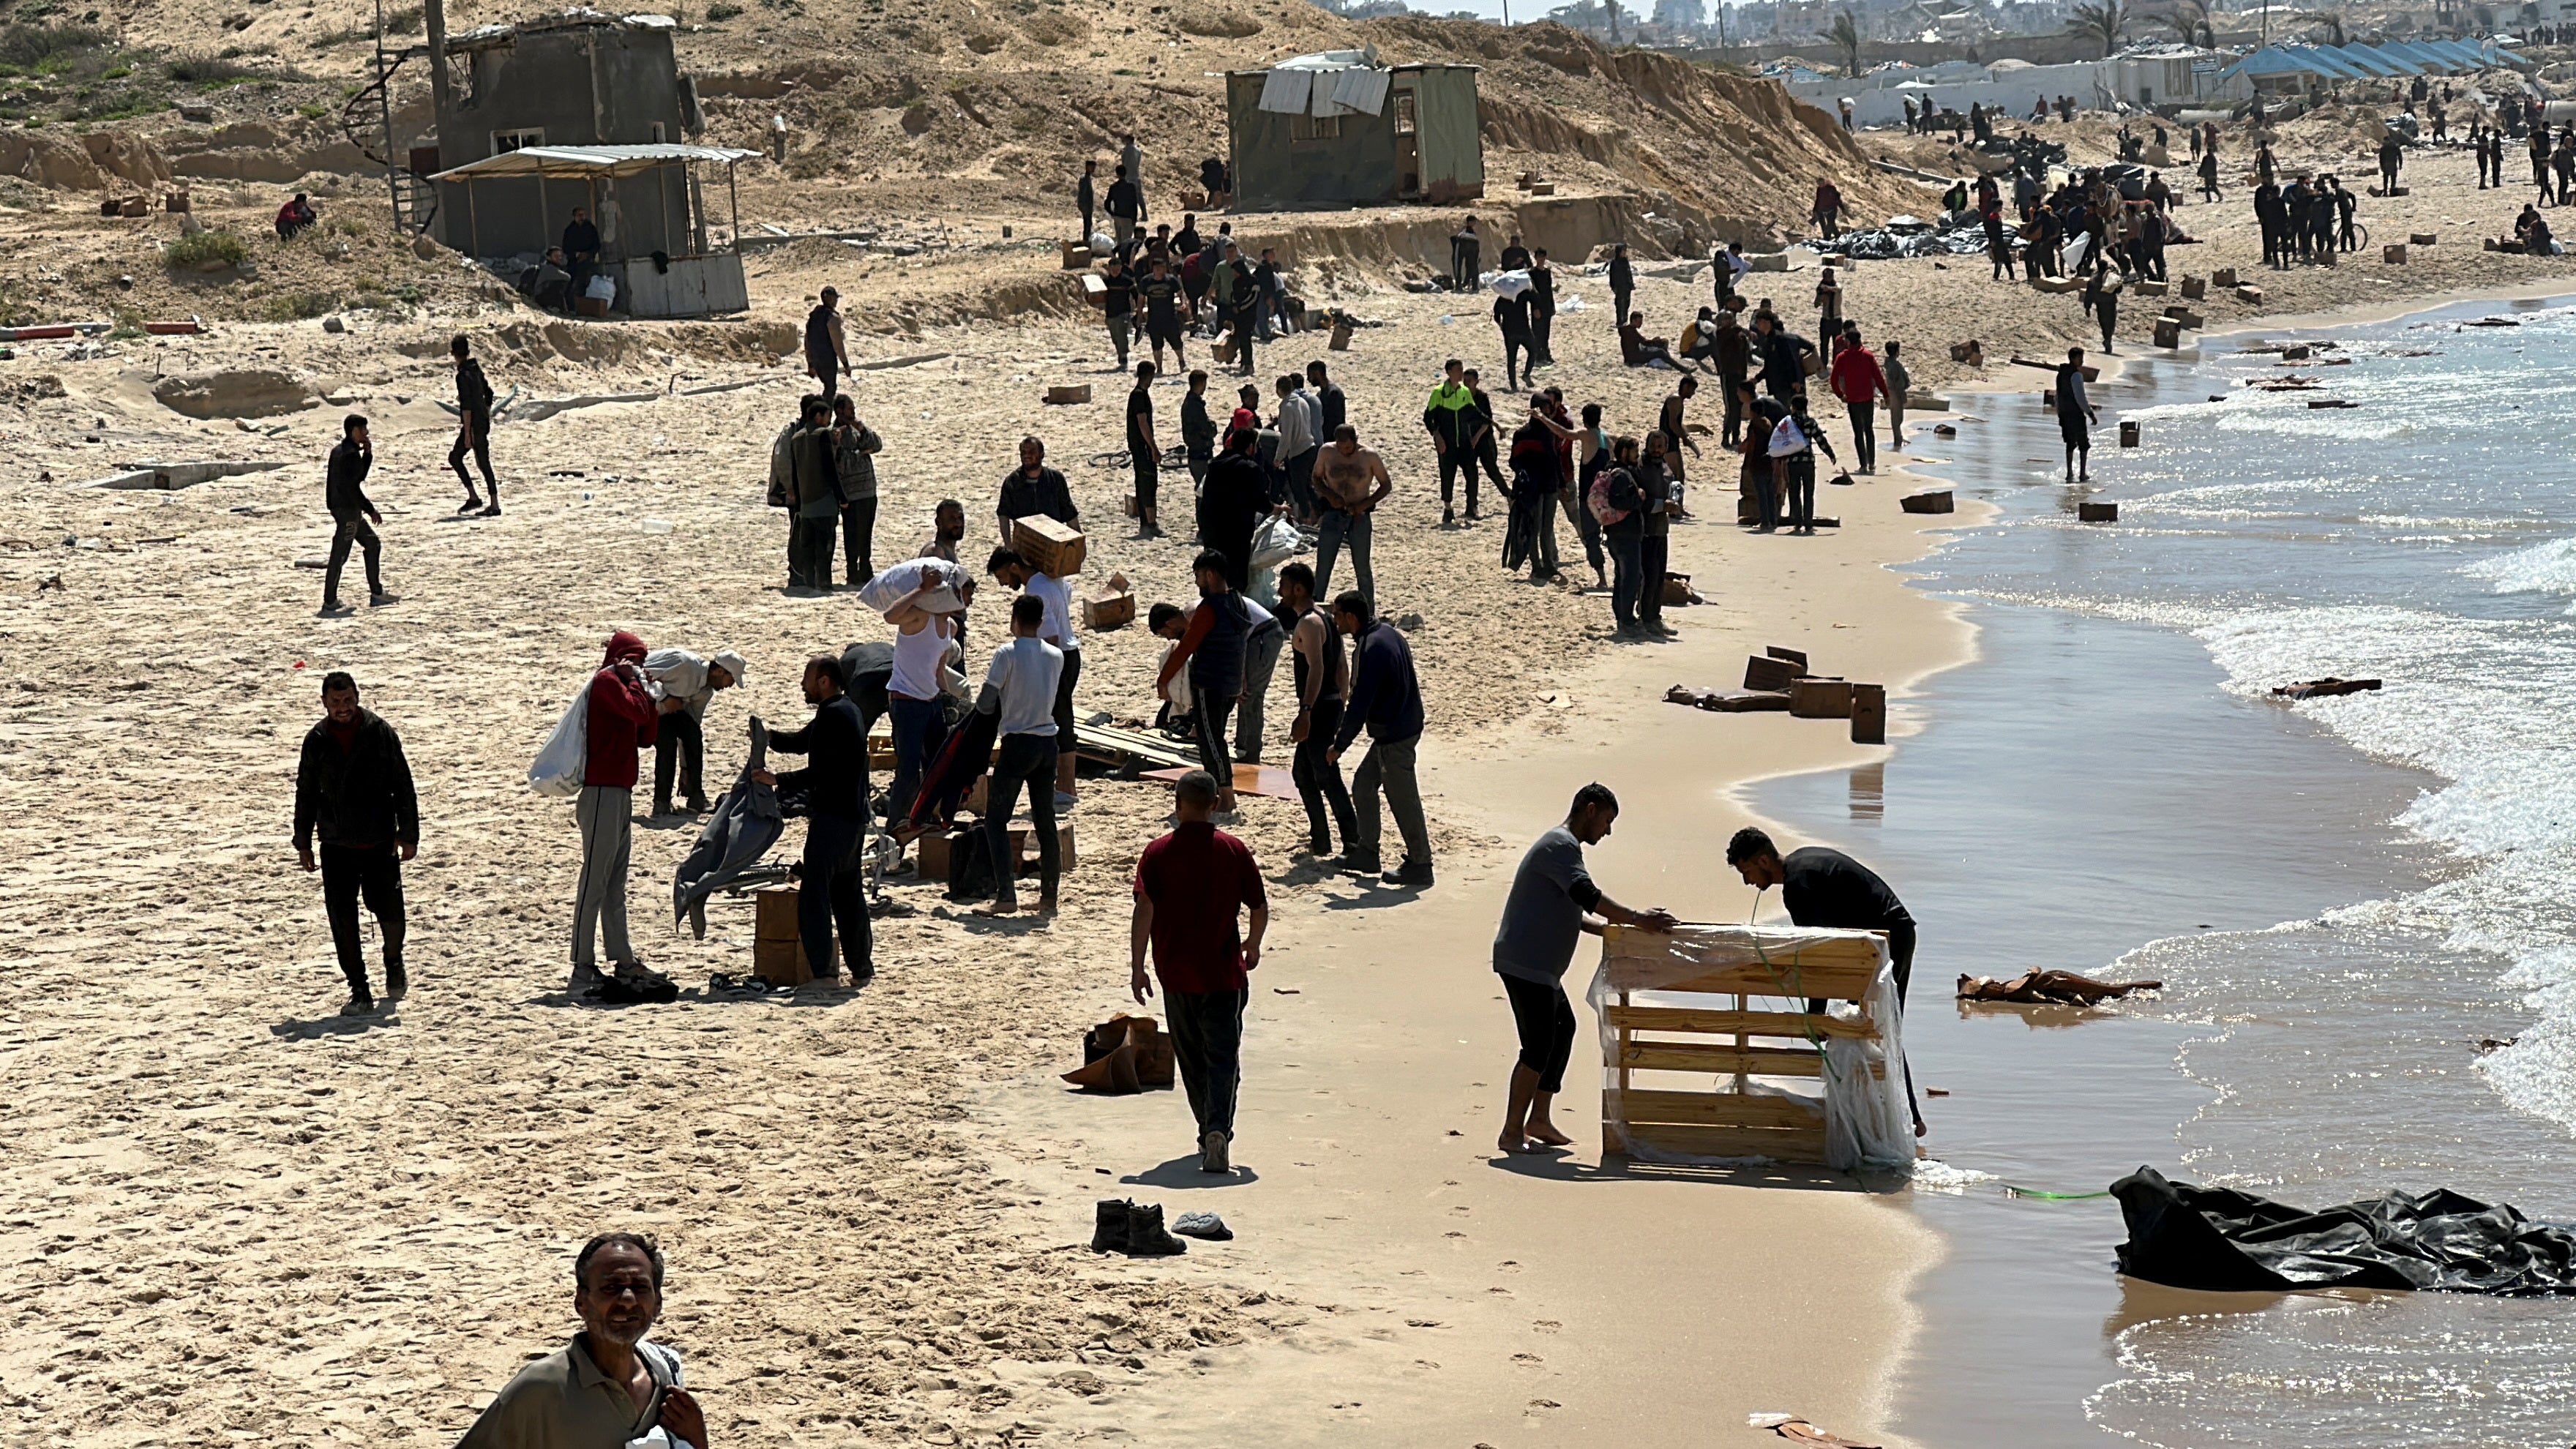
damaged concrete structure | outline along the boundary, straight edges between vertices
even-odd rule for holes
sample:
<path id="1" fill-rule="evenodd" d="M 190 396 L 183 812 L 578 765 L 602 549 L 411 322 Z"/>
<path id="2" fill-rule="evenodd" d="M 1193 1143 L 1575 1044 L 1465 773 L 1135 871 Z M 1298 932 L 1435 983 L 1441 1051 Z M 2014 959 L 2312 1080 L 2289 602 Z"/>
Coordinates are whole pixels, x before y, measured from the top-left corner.
<path id="1" fill-rule="evenodd" d="M 731 193 L 730 165 L 757 153 L 693 146 L 682 139 L 704 128 L 693 84 L 678 72 L 670 17 L 612 14 L 578 8 L 449 37 L 433 22 L 429 39 L 437 144 L 430 155 L 414 154 L 411 169 L 439 187 L 434 223 L 441 242 L 479 258 L 534 258 L 560 243 L 574 208 L 584 209 L 600 234 L 597 273 L 617 281 L 616 309 L 642 316 L 695 315 L 747 306 L 740 261 L 729 233 L 720 248 L 708 236 L 705 164 L 727 168 L 717 179 Z"/>

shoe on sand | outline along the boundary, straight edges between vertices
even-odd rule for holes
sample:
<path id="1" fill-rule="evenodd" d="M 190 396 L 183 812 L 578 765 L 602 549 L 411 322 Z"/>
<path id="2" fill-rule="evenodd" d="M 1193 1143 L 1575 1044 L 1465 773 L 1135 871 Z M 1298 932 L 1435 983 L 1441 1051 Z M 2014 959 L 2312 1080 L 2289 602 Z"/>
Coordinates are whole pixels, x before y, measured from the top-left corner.
<path id="1" fill-rule="evenodd" d="M 389 592 L 377 592 L 370 595 L 370 607 L 382 607 L 394 604 L 399 602 L 399 596 Z"/>
<path id="2" fill-rule="evenodd" d="M 488 518 L 500 516 L 502 511 L 500 503 L 496 499 L 487 506 L 480 510 L 480 516 Z"/>
<path id="3" fill-rule="evenodd" d="M 1222 1130 L 1210 1129 L 1201 1138 L 1201 1172 L 1215 1175 L 1231 1175 L 1230 1141 Z"/>
<path id="4" fill-rule="evenodd" d="M 1129 1215 L 1134 1206 L 1130 1200 L 1098 1200 L 1095 1211 L 1095 1232 L 1089 1248 L 1095 1252 L 1127 1252 Z"/>
<path id="5" fill-rule="evenodd" d="M 580 998 L 602 986 L 606 979 L 599 970 L 595 963 L 576 963 L 572 968 L 567 982 L 566 993 L 576 998 Z"/>
<path id="6" fill-rule="evenodd" d="M 1409 887 L 1429 887 L 1435 883 L 1432 862 L 1407 860 L 1401 863 L 1397 869 L 1386 871 L 1381 877 L 1382 883 L 1390 886 Z"/>
<path id="7" fill-rule="evenodd" d="M 378 1008 L 377 1002 L 370 993 L 362 990 L 353 994 L 340 1010 L 339 1015 L 347 1017 L 359 1017 L 376 1015 Z"/>
<path id="8" fill-rule="evenodd" d="M 408 982 L 406 969 L 401 963 L 388 963 L 385 969 L 385 1000 L 389 1003 L 399 1001 L 406 997 L 408 992 Z"/>
<path id="9" fill-rule="evenodd" d="M 1126 1253 L 1131 1256 L 1167 1256 L 1187 1253 L 1186 1243 L 1167 1232 L 1164 1223 L 1164 1209 L 1159 1205 L 1140 1205 L 1130 1203 L 1126 1212 L 1127 1234 Z"/>

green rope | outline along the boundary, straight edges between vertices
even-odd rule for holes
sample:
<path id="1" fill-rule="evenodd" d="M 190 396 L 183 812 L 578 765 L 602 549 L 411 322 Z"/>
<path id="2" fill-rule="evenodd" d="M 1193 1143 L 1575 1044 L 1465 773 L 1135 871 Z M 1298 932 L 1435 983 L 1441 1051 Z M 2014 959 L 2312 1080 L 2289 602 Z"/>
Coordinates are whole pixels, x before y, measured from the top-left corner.
<path id="1" fill-rule="evenodd" d="M 2006 1196 L 2053 1201 L 2072 1201 L 2103 1198 L 2113 1196 L 2108 1190 L 2074 1193 L 2062 1193 L 2022 1187 L 2008 1183 L 2003 1185 Z"/>

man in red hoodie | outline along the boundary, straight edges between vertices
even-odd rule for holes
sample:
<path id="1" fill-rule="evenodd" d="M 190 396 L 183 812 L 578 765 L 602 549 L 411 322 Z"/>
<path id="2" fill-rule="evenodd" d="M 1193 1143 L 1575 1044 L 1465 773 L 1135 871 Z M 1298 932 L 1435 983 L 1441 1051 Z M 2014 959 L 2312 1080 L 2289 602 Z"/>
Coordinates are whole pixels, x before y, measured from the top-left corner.
<path id="1" fill-rule="evenodd" d="M 1857 327 L 1846 323 L 1843 335 L 1845 344 L 1831 363 L 1828 380 L 1833 394 L 1845 403 L 1855 440 L 1855 460 L 1860 474 L 1874 474 L 1875 450 L 1872 415 L 1880 398 L 1890 396 L 1887 380 L 1875 355 L 1862 345 Z"/>
<path id="2" fill-rule="evenodd" d="M 632 790 L 638 778 L 638 751 L 655 743 L 657 707 L 640 674 L 646 644 L 632 632 L 619 630 L 608 640 L 602 665 L 587 688 L 587 763 L 575 811 L 583 842 L 568 992 L 578 999 L 606 984 L 594 952 L 594 927 L 617 978 L 631 986 L 649 985 L 650 975 L 633 956 L 628 943 L 625 887 L 631 846 Z"/>

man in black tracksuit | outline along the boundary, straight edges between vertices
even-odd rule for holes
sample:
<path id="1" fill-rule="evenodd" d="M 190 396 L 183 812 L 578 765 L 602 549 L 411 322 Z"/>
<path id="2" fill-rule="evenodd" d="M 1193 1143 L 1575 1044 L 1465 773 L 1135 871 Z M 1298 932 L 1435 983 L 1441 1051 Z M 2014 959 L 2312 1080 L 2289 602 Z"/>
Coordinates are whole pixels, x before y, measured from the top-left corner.
<path id="1" fill-rule="evenodd" d="M 804 698 L 818 708 L 804 730 L 770 733 L 767 745 L 776 752 L 807 755 L 809 767 L 780 776 L 764 769 L 754 774 L 759 782 L 806 794 L 808 826 L 799 884 L 799 934 L 809 968 L 818 984 L 840 984 L 839 962 L 847 962 L 851 985 L 865 985 L 873 978 L 872 933 L 865 887 L 863 849 L 867 837 L 867 737 L 856 702 L 847 694 L 839 655 L 817 655 L 808 661 L 803 680 Z M 840 931 L 841 956 L 836 960 L 832 951 L 834 923 Z"/>
<path id="2" fill-rule="evenodd" d="M 382 522 L 381 516 L 364 493 L 362 484 L 373 463 L 366 417 L 353 414 L 344 419 L 344 440 L 330 453 L 326 469 L 326 506 L 335 523 L 335 535 L 326 571 L 322 614 L 329 616 L 343 611 L 339 598 L 339 582 L 353 544 L 362 549 L 372 605 L 395 602 L 381 582 L 381 541 L 369 524 Z"/>
<path id="3" fill-rule="evenodd" d="M 470 344 L 465 334 L 454 335 L 450 350 L 456 366 L 457 404 L 461 429 L 447 461 L 467 490 L 465 502 L 456 510 L 459 515 L 479 512 L 480 516 L 491 517 L 501 513 L 497 480 L 490 459 L 490 437 L 494 392 L 478 362 L 470 356 Z M 491 496 L 488 506 L 482 503 L 464 463 L 469 453 L 474 457 Z"/>
<path id="4" fill-rule="evenodd" d="M 321 872 L 328 918 L 338 958 L 352 994 L 342 1014 L 363 1015 L 377 1010 L 361 950 L 359 904 L 376 917 L 382 939 L 387 1003 L 401 999 L 408 991 L 403 955 L 406 926 L 399 863 L 416 855 L 419 822 L 414 784 L 397 734 L 384 720 L 360 707 L 358 688 L 349 673 L 334 671 L 322 683 L 326 717 L 309 731 L 302 744 L 297 781 L 294 834 L 301 869 Z"/>

